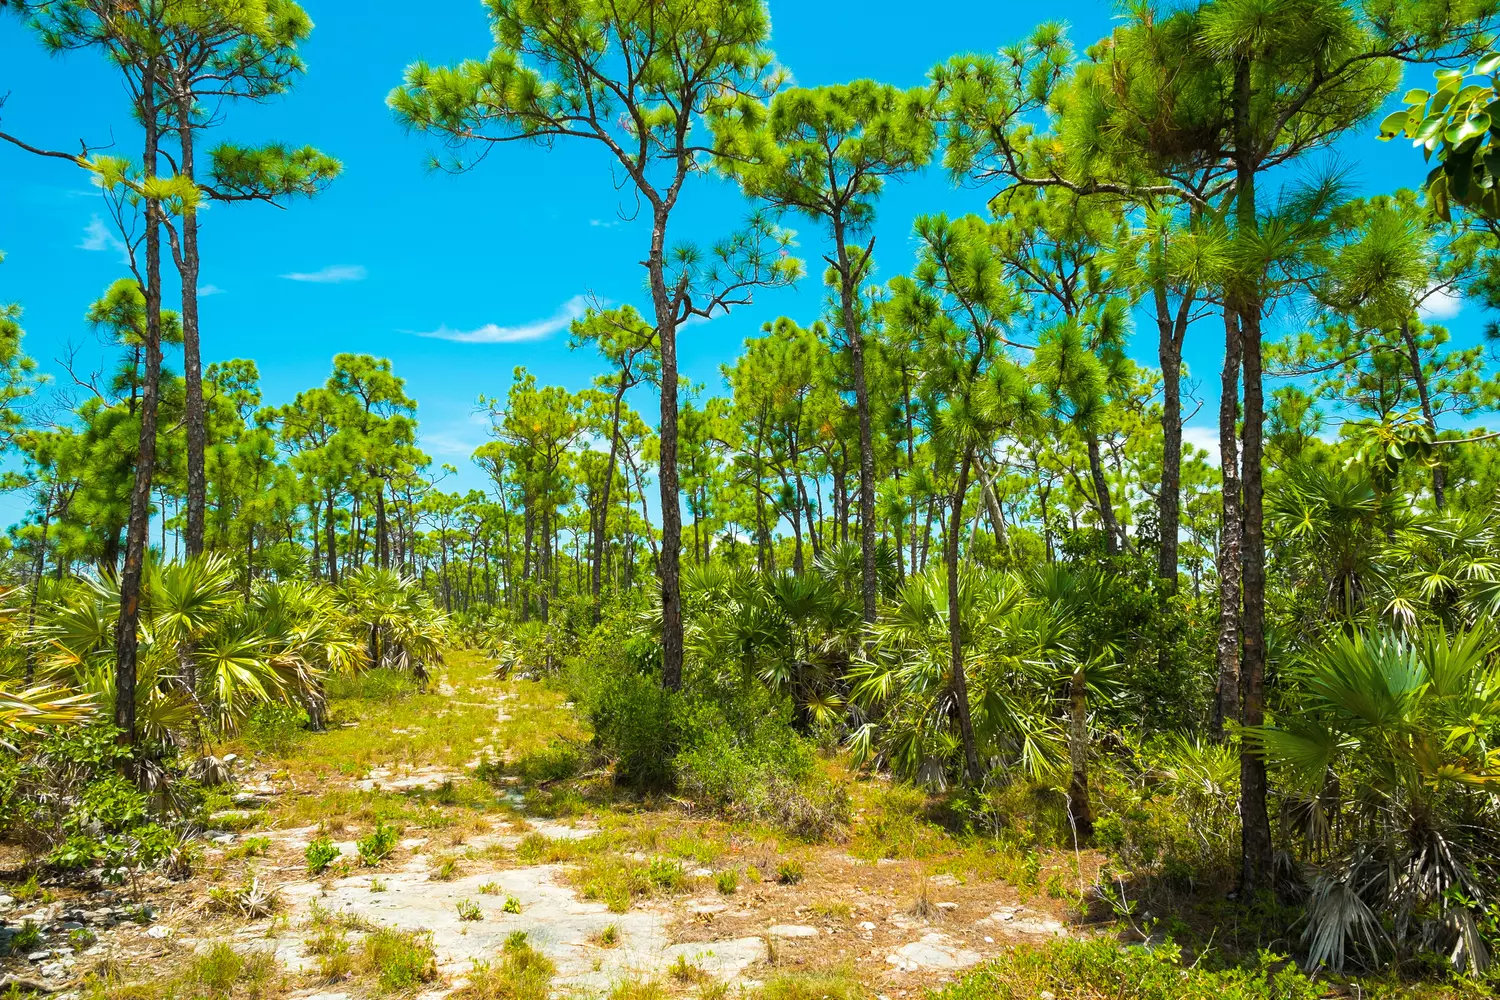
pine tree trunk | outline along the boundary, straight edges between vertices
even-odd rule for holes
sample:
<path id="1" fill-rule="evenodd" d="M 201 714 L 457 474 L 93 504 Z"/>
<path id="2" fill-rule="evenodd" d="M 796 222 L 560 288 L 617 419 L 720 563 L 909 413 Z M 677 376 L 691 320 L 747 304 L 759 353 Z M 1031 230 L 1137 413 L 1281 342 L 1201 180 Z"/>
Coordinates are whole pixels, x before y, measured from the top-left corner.
<path id="1" fill-rule="evenodd" d="M 681 690 L 684 661 L 684 641 L 680 581 L 682 534 L 678 461 L 678 378 L 675 304 L 670 298 L 666 282 L 665 249 L 667 210 L 663 205 L 655 210 L 650 254 L 647 263 L 661 353 L 661 372 L 659 443 L 659 477 L 662 529 L 662 540 L 658 564 L 662 618 L 662 683 L 669 690 Z"/>
<path id="2" fill-rule="evenodd" d="M 1104 531 L 1106 554 L 1113 556 L 1118 553 L 1120 546 L 1120 535 L 1119 528 L 1103 467 L 1097 435 L 1092 428 L 1086 428 L 1084 433 L 1086 442 L 1091 479 L 1096 497 L 1096 504 Z"/>
<path id="3" fill-rule="evenodd" d="M 1264 723 L 1266 647 L 1265 642 L 1265 544 L 1263 526 L 1263 432 L 1264 410 L 1262 370 L 1261 318 L 1263 305 L 1260 273 L 1246 276 L 1238 301 L 1244 378 L 1244 405 L 1242 463 L 1244 532 L 1242 537 L 1243 597 L 1241 683 L 1243 700 L 1241 714 L 1245 727 L 1257 727 Z M 1248 741 L 1241 744 L 1242 888 L 1247 894 L 1272 887 L 1273 851 L 1267 805 L 1268 781 L 1265 760 Z M 1248 58 L 1241 57 L 1235 69 L 1236 220 L 1241 238 L 1248 238 L 1258 225 L 1255 201 L 1256 165 L 1253 152 L 1250 121 L 1252 90 Z"/>
<path id="4" fill-rule="evenodd" d="M 204 547 L 206 508 L 206 408 L 203 394 L 198 295 L 200 256 L 198 245 L 198 221 L 195 208 L 187 207 L 182 215 L 182 258 L 180 263 L 185 395 L 184 416 L 186 442 L 187 502 L 185 540 L 186 553 L 189 558 L 199 555 Z M 195 178 L 195 134 L 192 122 L 193 100 L 184 96 L 178 103 L 178 127 L 181 149 L 180 173 L 190 180 Z"/>
<path id="5" fill-rule="evenodd" d="M 1074 670 L 1069 683 L 1069 756 L 1072 773 L 1068 793 L 1069 813 L 1077 835 L 1083 841 L 1093 835 L 1093 823 L 1088 774 L 1087 689 L 1085 670 L 1080 666 Z"/>
<path id="6" fill-rule="evenodd" d="M 115 638 L 115 699 L 113 720 L 121 741 L 133 747 L 136 742 L 136 675 L 141 591 L 150 519 L 150 499 L 155 462 L 161 359 L 161 213 L 159 200 L 147 198 L 145 241 L 145 370 L 139 408 L 140 426 L 134 480 L 130 495 L 124 561 L 119 580 L 120 609 Z M 145 139 L 142 162 L 143 182 L 148 185 L 155 180 L 159 137 L 156 103 L 156 68 L 153 62 L 145 69 L 141 93 L 142 119 Z"/>
<path id="7" fill-rule="evenodd" d="M 1435 415 L 1431 402 L 1428 380 L 1422 365 L 1419 351 L 1408 320 L 1403 320 L 1401 326 L 1401 334 L 1407 350 L 1413 378 L 1417 386 L 1423 415 L 1429 433 L 1435 440 L 1438 430 Z M 1445 509 L 1445 470 L 1441 460 L 1434 462 L 1432 469 L 1432 479 L 1435 509 L 1441 512 Z"/>
<path id="8" fill-rule="evenodd" d="M 972 722 L 963 652 L 961 612 L 959 598 L 959 546 L 963 525 L 963 509 L 970 471 L 971 457 L 966 449 L 961 461 L 949 526 L 945 540 L 945 555 L 948 595 L 947 602 L 951 681 L 964 756 L 966 780 L 976 786 L 983 777 Z"/>
<path id="9" fill-rule="evenodd" d="M 592 550 L 591 587 L 594 623 L 598 624 L 601 619 L 602 566 L 607 538 L 609 505 L 613 478 L 616 466 L 620 433 L 620 414 L 627 383 L 623 373 L 613 401 L 611 425 L 611 442 L 605 472 L 596 524 Z"/>
<path id="10" fill-rule="evenodd" d="M 1163 594 L 1176 594 L 1178 587 L 1178 565 L 1180 517 L 1182 433 L 1183 427 L 1181 399 L 1181 362 L 1182 340 L 1178 333 L 1185 329 L 1188 312 L 1187 296 L 1175 317 L 1171 313 L 1165 286 L 1158 285 L 1155 294 L 1159 335 L 1158 354 L 1163 380 L 1163 410 L 1161 422 L 1163 437 L 1163 462 L 1158 504 L 1158 528 L 1160 537 L 1157 568 L 1158 586 Z"/>
<path id="11" fill-rule="evenodd" d="M 854 302 L 856 276 L 843 241 L 842 226 L 836 228 L 841 280 L 841 312 L 846 339 L 849 344 L 859 432 L 859 509 L 861 556 L 861 596 L 863 620 L 868 624 L 875 622 L 877 594 L 876 543 L 873 435 L 869 396 L 866 377 L 863 335 L 855 316 Z"/>
<path id="12" fill-rule="evenodd" d="M 1217 565 L 1219 581 L 1219 622 L 1216 655 L 1218 680 L 1211 732 L 1216 740 L 1223 740 L 1226 722 L 1238 722 L 1240 711 L 1240 667 L 1241 541 L 1242 525 L 1238 430 L 1239 371 L 1241 364 L 1241 339 L 1238 317 L 1231 299 L 1224 304 L 1225 356 L 1222 373 L 1219 423 L 1222 517 Z"/>

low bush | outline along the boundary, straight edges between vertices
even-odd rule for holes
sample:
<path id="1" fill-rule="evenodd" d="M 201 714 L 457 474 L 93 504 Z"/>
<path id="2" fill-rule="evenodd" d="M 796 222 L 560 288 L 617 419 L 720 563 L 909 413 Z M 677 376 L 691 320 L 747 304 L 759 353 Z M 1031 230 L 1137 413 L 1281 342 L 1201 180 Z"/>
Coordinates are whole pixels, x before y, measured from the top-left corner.
<path id="1" fill-rule="evenodd" d="M 430 935 L 426 932 L 381 928 L 371 932 L 361 941 L 355 963 L 357 971 L 370 978 L 381 994 L 412 994 L 424 985 L 436 981 L 439 974 Z"/>
<path id="2" fill-rule="evenodd" d="M 341 850 L 327 837 L 320 837 L 313 840 L 306 849 L 304 854 L 309 874 L 316 875 L 320 874 L 341 857 Z"/>
<path id="3" fill-rule="evenodd" d="M 1150 948 L 1137 947 L 1123 948 L 1105 939 L 1060 942 L 1041 947 L 1019 947 L 1008 950 L 979 971 L 933 995 L 935 1000 L 1031 1000 L 1047 993 L 1082 1000 L 1314 1000 L 1325 995 L 1327 987 L 1308 978 L 1289 960 L 1263 951 L 1251 965 L 1217 970 L 1183 962 L 1180 949 L 1170 943 Z"/>

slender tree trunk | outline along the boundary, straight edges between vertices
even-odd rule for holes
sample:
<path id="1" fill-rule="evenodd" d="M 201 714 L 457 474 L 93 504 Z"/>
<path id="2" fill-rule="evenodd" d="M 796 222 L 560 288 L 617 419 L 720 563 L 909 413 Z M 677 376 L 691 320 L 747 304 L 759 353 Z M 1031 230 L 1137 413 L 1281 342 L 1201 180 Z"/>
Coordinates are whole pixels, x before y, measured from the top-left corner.
<path id="1" fill-rule="evenodd" d="M 1086 840 L 1093 835 L 1093 823 L 1088 774 L 1087 685 L 1084 667 L 1080 665 L 1072 673 L 1069 684 L 1069 755 L 1072 774 L 1068 791 L 1069 813 L 1078 837 Z"/>
<path id="2" fill-rule="evenodd" d="M 1154 291 L 1159 333 L 1158 356 L 1162 373 L 1164 398 L 1161 424 L 1163 433 L 1163 464 L 1158 506 L 1159 545 L 1157 574 L 1159 587 L 1164 594 L 1175 594 L 1177 590 L 1180 516 L 1182 432 L 1183 426 L 1181 396 L 1181 352 L 1190 310 L 1191 295 L 1185 294 L 1175 316 L 1171 312 L 1165 285 L 1158 285 Z"/>
<path id="3" fill-rule="evenodd" d="M 1238 430 L 1239 373 L 1241 365 L 1241 336 L 1237 312 L 1231 300 L 1226 298 L 1224 309 L 1225 335 L 1225 356 L 1222 373 L 1219 423 L 1222 517 L 1217 564 L 1219 591 L 1219 619 L 1217 649 L 1217 690 L 1211 731 L 1216 740 L 1223 740 L 1226 723 L 1238 721 L 1240 714 L 1240 638 L 1242 514 Z"/>
<path id="4" fill-rule="evenodd" d="M 969 783 L 974 786 L 981 780 L 982 774 L 972 722 L 963 652 L 961 612 L 959 598 L 959 546 L 963 525 L 964 496 L 967 490 L 971 461 L 970 452 L 966 450 L 961 461 L 949 526 L 945 540 L 945 557 L 948 595 L 947 602 L 951 681 L 964 755 L 966 776 Z"/>
<path id="5" fill-rule="evenodd" d="M 1434 410 L 1431 403 L 1428 380 L 1422 364 L 1417 344 L 1408 320 L 1402 319 L 1401 334 L 1406 347 L 1413 378 L 1417 386 L 1424 419 L 1430 435 L 1435 439 L 1438 431 Z M 1439 458 L 1432 466 L 1432 479 L 1435 509 L 1442 512 L 1445 508 L 1445 467 Z"/>
<path id="6" fill-rule="evenodd" d="M 187 557 L 192 558 L 203 552 L 206 508 L 206 408 L 203 394 L 198 295 L 198 285 L 201 267 L 198 242 L 199 224 L 195 208 L 187 206 L 182 215 L 182 254 L 179 263 L 181 282 L 181 319 L 184 355 L 184 418 L 186 442 L 187 504 L 185 539 Z M 192 123 L 193 99 L 185 95 L 179 99 L 177 111 L 181 154 L 180 173 L 189 179 L 195 179 L 195 130 Z"/>
<path id="7" fill-rule="evenodd" d="M 661 353 L 661 377 L 659 443 L 659 476 L 662 528 L 662 539 L 658 570 L 661 593 L 662 629 L 662 683 L 669 690 L 680 690 L 683 676 L 684 642 L 680 582 L 680 565 L 682 538 L 678 460 L 678 377 L 675 304 L 668 291 L 665 269 L 665 245 L 668 210 L 663 204 L 654 211 L 651 248 L 647 263 Z"/>
<path id="8" fill-rule="evenodd" d="M 1250 274 L 1238 299 L 1244 375 L 1243 466 L 1244 515 L 1243 552 L 1242 723 L 1249 728 L 1264 723 L 1266 649 L 1265 640 L 1265 544 L 1263 526 L 1263 427 L 1264 415 L 1261 329 L 1262 307 L 1261 274 Z M 1265 760 L 1252 744 L 1241 741 L 1242 888 L 1248 893 L 1272 887 L 1273 850 L 1267 804 L 1268 780 Z M 1237 184 L 1236 217 L 1240 238 L 1248 239 L 1258 225 L 1255 200 L 1256 168 L 1250 118 L 1252 91 L 1248 58 L 1242 56 L 1235 68 L 1235 119 Z"/>
<path id="9" fill-rule="evenodd" d="M 624 394 L 628 386 L 623 372 L 620 377 L 620 383 L 614 396 L 611 425 L 611 442 L 607 460 L 600 501 L 600 508 L 597 514 L 592 556 L 591 587 L 593 606 L 593 620 L 596 625 L 601 619 L 602 565 L 607 538 L 609 505 L 613 478 L 616 466 L 620 433 L 620 417 Z"/>
<path id="10" fill-rule="evenodd" d="M 1105 536 L 1106 553 L 1112 556 L 1118 554 L 1120 547 L 1120 532 L 1101 458 L 1098 437 L 1093 428 L 1085 428 L 1084 433 L 1086 442 L 1091 479 L 1096 498 L 1096 504 L 1101 520 Z"/>
<path id="11" fill-rule="evenodd" d="M 161 213 L 159 200 L 148 198 L 145 204 L 146 223 L 145 240 L 146 268 L 144 294 L 146 311 L 145 352 L 145 374 L 140 401 L 138 450 L 127 525 L 125 555 L 119 582 L 120 608 L 115 640 L 115 699 L 113 720 L 121 741 L 133 747 L 136 742 L 136 676 L 141 589 L 148 538 L 151 490 L 156 456 L 156 443 L 161 361 Z M 145 140 L 142 160 L 143 182 L 148 186 L 155 181 L 159 134 L 156 103 L 156 66 L 147 65 L 142 82 L 141 105 Z"/>
<path id="12" fill-rule="evenodd" d="M 875 501 L 873 436 L 869 397 L 865 369 L 865 354 L 862 330 L 856 319 L 854 304 L 856 276 L 843 239 L 842 225 L 838 224 L 835 232 L 840 264 L 841 288 L 841 312 L 846 338 L 849 345 L 859 433 L 859 509 L 861 556 L 861 593 L 863 620 L 868 624 L 875 622 L 877 593 Z"/>

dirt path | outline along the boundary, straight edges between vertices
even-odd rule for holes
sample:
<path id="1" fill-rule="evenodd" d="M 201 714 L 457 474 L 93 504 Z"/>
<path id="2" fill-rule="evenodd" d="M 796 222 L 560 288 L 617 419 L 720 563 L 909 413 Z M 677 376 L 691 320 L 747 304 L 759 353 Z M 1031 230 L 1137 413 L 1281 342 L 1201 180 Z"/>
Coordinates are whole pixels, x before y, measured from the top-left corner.
<path id="1" fill-rule="evenodd" d="M 580 779 L 581 791 L 530 787 L 507 770 L 526 754 L 581 733 L 560 696 L 535 684 L 496 682 L 476 656 L 453 663 L 439 692 L 397 700 L 334 700 L 339 730 L 299 741 L 292 751 L 241 758 L 239 789 L 213 819 L 238 830 L 211 831 L 200 875 L 190 882 L 150 886 L 157 908 L 152 920 L 131 924 L 116 918 L 92 954 L 113 949 L 135 959 L 199 952 L 224 939 L 244 951 L 267 952 L 302 978 L 296 994 L 334 1000 L 367 992 L 355 981 L 309 985 L 322 965 L 317 951 L 331 927 L 352 946 L 379 927 L 428 933 L 445 990 L 461 985 L 476 961 L 493 961 L 516 931 L 555 964 L 558 991 L 603 994 L 625 983 L 658 982 L 670 993 L 694 991 L 706 980 L 749 986 L 780 974 L 840 968 L 879 996 L 900 996 L 941 984 L 1005 947 L 1067 934 L 1063 903 L 1035 887 L 1023 893 L 986 873 L 984 856 L 935 853 L 917 834 L 875 846 L 859 830 L 874 808 L 866 800 L 850 844 L 804 845 L 756 829 L 690 814 L 669 801 L 655 808 L 612 800 L 604 778 Z M 243 919 L 226 900 L 251 883 L 274 889 L 275 912 L 258 919 Z M 360 857 L 359 842 L 383 824 L 400 833 L 398 845 L 378 863 Z M 70 977 L 89 951 L 58 957 L 54 948 L 30 965 L 57 980 Z M 320 874 L 310 875 L 304 854 L 319 837 L 333 842 L 341 857 Z M 79 914 L 56 902 L 34 918 L 54 927 Z"/>

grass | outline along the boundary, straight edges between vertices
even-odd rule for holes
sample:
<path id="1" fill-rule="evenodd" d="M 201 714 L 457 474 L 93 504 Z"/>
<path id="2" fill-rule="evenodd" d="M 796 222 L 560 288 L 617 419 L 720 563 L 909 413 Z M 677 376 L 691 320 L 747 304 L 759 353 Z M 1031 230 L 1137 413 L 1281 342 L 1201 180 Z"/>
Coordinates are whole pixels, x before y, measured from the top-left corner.
<path id="1" fill-rule="evenodd" d="M 626 978 L 616 982 L 607 994 L 607 1000 L 665 1000 L 666 990 L 662 983 L 655 979 L 646 979 Z"/>
<path id="2" fill-rule="evenodd" d="M 144 979 L 129 978 L 124 967 L 109 962 L 84 978 L 75 995 L 87 1000 L 245 1000 L 261 1000 L 290 993 L 296 982 L 276 962 L 270 951 L 240 951 L 221 941 L 161 975 L 159 960 L 146 966 L 158 975 Z"/>
<path id="3" fill-rule="evenodd" d="M 479 904 L 470 899 L 460 899 L 455 905 L 460 921 L 479 921 L 483 919 L 483 910 Z"/>
<path id="4" fill-rule="evenodd" d="M 841 966 L 832 969 L 779 972 L 753 993 L 754 1000 L 861 1000 L 868 995 L 850 967 Z"/>
<path id="5" fill-rule="evenodd" d="M 381 928 L 370 932 L 359 944 L 352 965 L 355 972 L 369 981 L 380 995 L 409 995 L 439 978 L 431 937 L 427 932 Z"/>
<path id="6" fill-rule="evenodd" d="M 452 995 L 465 1000 L 548 1000 L 556 970 L 554 963 L 530 944 L 525 933 L 517 930 L 508 937 L 503 947 L 499 961 L 495 963 L 476 961 L 464 985 Z"/>
<path id="7" fill-rule="evenodd" d="M 689 879 L 679 862 L 665 858 L 657 858 L 649 862 L 640 862 L 614 854 L 600 854 L 588 857 L 569 871 L 567 876 L 585 898 L 602 902 L 613 912 L 624 913 L 635 899 L 685 892 L 689 887 Z"/>

